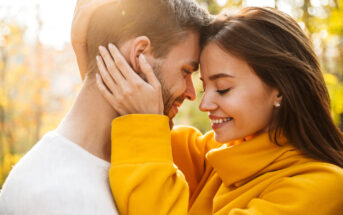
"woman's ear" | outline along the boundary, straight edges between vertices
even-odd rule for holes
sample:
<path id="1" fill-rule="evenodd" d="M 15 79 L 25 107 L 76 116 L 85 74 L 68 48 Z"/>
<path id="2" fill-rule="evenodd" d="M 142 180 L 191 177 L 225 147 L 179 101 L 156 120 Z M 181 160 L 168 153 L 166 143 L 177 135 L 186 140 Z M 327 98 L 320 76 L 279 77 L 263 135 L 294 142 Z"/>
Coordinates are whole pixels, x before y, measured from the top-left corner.
<path id="1" fill-rule="evenodd" d="M 281 106 L 283 97 L 282 97 L 281 93 L 277 90 L 276 95 L 274 99 L 274 107 L 278 108 L 279 107 Z"/>
<path id="2" fill-rule="evenodd" d="M 140 36 L 135 38 L 132 44 L 130 52 L 130 56 L 129 56 L 132 67 L 136 73 L 140 73 L 141 71 L 140 67 L 139 66 L 139 58 L 138 58 L 140 54 L 144 54 L 150 50 L 151 49 L 151 45 L 150 40 L 148 37 L 144 36 Z"/>

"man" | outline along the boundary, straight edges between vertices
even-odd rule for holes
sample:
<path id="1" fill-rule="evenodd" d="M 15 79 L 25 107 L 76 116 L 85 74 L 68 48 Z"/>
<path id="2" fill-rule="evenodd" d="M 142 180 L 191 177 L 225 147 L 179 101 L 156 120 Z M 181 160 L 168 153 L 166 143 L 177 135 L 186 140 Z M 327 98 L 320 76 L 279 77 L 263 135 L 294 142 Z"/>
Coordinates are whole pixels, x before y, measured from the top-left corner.
<path id="1" fill-rule="evenodd" d="M 3 187 L 0 197 L 0 214 L 104 214 L 117 214 L 115 206 L 108 181 L 109 164 L 111 153 L 111 122 L 118 115 L 101 95 L 96 85 L 95 76 L 97 72 L 96 61 L 99 46 L 106 46 L 110 43 L 116 44 L 132 67 L 139 73 L 138 56 L 143 53 L 149 62 L 153 65 L 157 75 L 162 83 L 165 107 L 165 114 L 172 118 L 177 113 L 177 109 L 185 99 L 193 100 L 195 96 L 194 88 L 190 77 L 191 73 L 197 69 L 199 54 L 199 32 L 201 28 L 209 23 L 209 15 L 191 0 L 79 0 L 76 7 L 72 29 L 72 44 L 76 54 L 81 76 L 84 81 L 83 85 L 71 109 L 55 131 L 49 132 L 31 149 L 13 169 Z"/>

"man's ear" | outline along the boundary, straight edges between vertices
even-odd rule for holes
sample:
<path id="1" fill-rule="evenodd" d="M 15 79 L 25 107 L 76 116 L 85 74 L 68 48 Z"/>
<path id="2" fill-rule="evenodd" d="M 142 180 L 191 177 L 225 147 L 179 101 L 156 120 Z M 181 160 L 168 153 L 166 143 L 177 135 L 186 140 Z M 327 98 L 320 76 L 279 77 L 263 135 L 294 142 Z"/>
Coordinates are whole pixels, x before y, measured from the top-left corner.
<path id="1" fill-rule="evenodd" d="M 148 37 L 144 36 L 138 36 L 140 37 L 136 37 L 133 42 L 131 47 L 130 54 L 129 56 L 132 67 L 138 74 L 139 72 L 140 74 L 141 70 L 139 66 L 139 58 L 138 58 L 140 54 L 144 54 L 148 52 L 151 48 L 151 45 L 150 40 Z"/>

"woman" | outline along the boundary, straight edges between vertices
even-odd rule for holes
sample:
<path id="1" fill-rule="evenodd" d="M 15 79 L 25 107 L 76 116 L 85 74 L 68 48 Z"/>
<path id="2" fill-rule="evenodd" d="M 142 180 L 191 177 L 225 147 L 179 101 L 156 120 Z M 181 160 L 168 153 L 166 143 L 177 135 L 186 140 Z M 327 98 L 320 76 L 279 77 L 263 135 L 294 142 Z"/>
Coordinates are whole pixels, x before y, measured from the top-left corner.
<path id="1" fill-rule="evenodd" d="M 98 77 L 99 88 L 115 109 L 123 114 L 150 113 L 143 115 L 127 115 L 114 120 L 112 126 L 112 164 L 110 172 L 110 180 L 113 193 L 121 214 L 223 214 L 238 215 L 249 214 L 320 215 L 343 214 L 343 137 L 330 116 L 329 97 L 318 62 L 308 39 L 294 20 L 287 15 L 274 9 L 252 8 L 244 8 L 234 15 L 220 17 L 209 27 L 200 60 L 201 74 L 204 90 L 200 110 L 208 112 L 214 130 L 202 136 L 196 129 L 185 127 L 175 128 L 170 135 L 167 117 L 160 115 L 164 111 L 158 108 L 162 100 L 159 85 L 144 57 L 140 55 L 140 62 L 149 83 L 143 81 L 130 69 L 107 71 L 102 61 L 98 61 L 100 73 L 104 76 L 112 75 L 114 82 L 106 82 L 108 88 L 116 90 L 114 95 L 109 92 Z M 134 82 L 139 84 L 140 90 L 130 94 L 124 94 L 118 86 L 125 82 L 125 89 L 134 89 Z M 144 101 L 145 96 L 155 97 L 160 98 L 157 102 L 145 102 L 141 111 L 134 105 Z M 112 53 L 115 63 L 119 62 L 118 52 L 113 48 Z M 129 96 L 130 100 L 118 101 L 120 96 Z"/>

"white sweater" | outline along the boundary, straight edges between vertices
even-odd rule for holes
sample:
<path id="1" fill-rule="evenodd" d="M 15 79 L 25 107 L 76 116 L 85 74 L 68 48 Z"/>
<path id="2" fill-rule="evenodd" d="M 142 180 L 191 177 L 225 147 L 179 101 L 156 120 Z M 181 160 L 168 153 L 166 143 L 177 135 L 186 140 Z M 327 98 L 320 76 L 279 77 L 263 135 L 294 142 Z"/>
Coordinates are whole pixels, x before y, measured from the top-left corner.
<path id="1" fill-rule="evenodd" d="M 118 213 L 110 189 L 108 178 L 109 163 L 93 155 L 74 143 L 54 131 L 46 134 L 18 163 L 10 173 L 0 193 L 0 215 L 87 215 L 117 215 Z"/>

